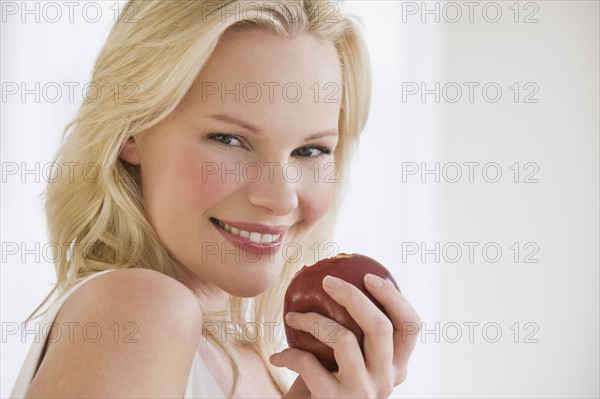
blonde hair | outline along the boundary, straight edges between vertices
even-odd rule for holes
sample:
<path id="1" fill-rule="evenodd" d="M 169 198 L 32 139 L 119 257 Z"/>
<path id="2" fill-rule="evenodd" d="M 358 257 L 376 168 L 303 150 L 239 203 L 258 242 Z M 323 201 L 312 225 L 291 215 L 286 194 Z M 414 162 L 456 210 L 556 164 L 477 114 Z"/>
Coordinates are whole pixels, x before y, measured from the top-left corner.
<path id="1" fill-rule="evenodd" d="M 51 179 L 46 192 L 46 213 L 51 241 L 62 245 L 53 246 L 57 283 L 46 299 L 32 314 L 31 318 L 56 291 L 60 295 L 86 276 L 108 269 L 148 268 L 176 278 L 171 267 L 172 259 L 145 215 L 137 169 L 119 159 L 120 150 L 129 137 L 146 131 L 169 115 L 181 102 L 221 37 L 229 29 L 265 29 L 286 37 L 306 32 L 319 38 L 332 41 L 337 49 L 342 70 L 341 110 L 339 117 L 339 142 L 334 158 L 339 168 L 335 204 L 300 245 L 299 255 L 312 253 L 308 247 L 313 243 L 324 243 L 331 235 L 351 153 L 366 122 L 370 104 L 371 75 L 367 52 L 356 22 L 340 14 L 337 2 L 317 0 L 221 1 L 181 0 L 129 0 L 115 24 L 95 64 L 89 94 L 93 101 L 84 101 L 74 120 L 66 126 L 64 141 L 56 157 L 57 165 L 71 162 L 98 173 L 91 178 L 85 174 L 75 174 L 69 178 Z M 283 295 L 290 279 L 303 263 L 301 258 L 294 262 L 287 261 L 272 287 L 255 298 L 230 298 L 228 321 L 234 325 L 275 323 L 281 329 Z M 257 348 L 278 387 L 284 392 L 290 387 L 283 370 L 270 364 L 268 356 L 281 348 L 282 341 L 262 338 L 257 342 Z M 235 391 L 239 375 L 230 342 L 223 342 L 211 336 L 212 340 L 223 349 L 232 365 Z M 135 90 L 134 96 L 115 96 L 114 84 L 125 90 Z M 205 323 L 215 319 L 213 315 L 205 315 Z"/>

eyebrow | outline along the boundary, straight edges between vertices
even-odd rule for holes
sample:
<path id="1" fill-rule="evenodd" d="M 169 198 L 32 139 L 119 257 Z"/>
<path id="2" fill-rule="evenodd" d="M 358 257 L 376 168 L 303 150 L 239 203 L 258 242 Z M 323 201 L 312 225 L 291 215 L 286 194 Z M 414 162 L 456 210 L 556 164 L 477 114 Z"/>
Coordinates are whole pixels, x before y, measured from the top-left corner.
<path id="1" fill-rule="evenodd" d="M 262 135 L 263 133 L 260 129 L 250 123 L 244 121 L 232 116 L 224 114 L 212 114 L 208 116 L 213 119 L 227 123 L 236 125 L 245 129 L 257 135 Z M 325 129 L 325 130 L 314 133 L 307 137 L 306 138 L 307 141 L 329 136 L 339 136 L 337 129 Z"/>

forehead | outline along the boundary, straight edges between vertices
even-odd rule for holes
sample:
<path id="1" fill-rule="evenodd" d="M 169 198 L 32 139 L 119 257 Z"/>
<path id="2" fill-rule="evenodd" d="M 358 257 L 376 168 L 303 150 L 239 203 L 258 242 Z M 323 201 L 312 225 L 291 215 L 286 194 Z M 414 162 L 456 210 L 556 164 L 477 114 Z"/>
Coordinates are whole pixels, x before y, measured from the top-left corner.
<path id="1" fill-rule="evenodd" d="M 341 71 L 337 51 L 332 42 L 320 40 L 309 34 L 302 34 L 289 38 L 278 36 L 273 33 L 259 30 L 226 32 L 195 81 L 183 104 L 185 108 L 197 114 L 229 113 L 267 128 L 279 129 L 281 123 L 306 125 L 318 129 L 324 126 L 336 128 L 342 92 Z"/>
<path id="2" fill-rule="evenodd" d="M 336 49 L 331 41 L 321 40 L 308 33 L 304 33 L 291 37 L 283 37 L 268 31 L 255 29 L 247 31 L 229 31 L 224 34 L 199 77 L 223 77 L 227 74 L 232 72 L 251 81 L 264 79 L 273 81 L 291 79 L 300 81 L 308 78 L 312 80 L 333 81 L 340 78 L 340 67 Z"/>

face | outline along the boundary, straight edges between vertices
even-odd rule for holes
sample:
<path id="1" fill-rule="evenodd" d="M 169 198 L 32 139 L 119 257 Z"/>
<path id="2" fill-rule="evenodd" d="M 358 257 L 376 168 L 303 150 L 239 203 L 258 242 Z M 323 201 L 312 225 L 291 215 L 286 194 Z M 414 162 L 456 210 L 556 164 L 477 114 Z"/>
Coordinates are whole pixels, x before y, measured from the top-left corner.
<path id="1" fill-rule="evenodd" d="M 120 158 L 140 166 L 146 213 L 159 236 L 176 261 L 175 272 L 193 284 L 201 295 L 228 294 L 245 297 L 258 295 L 269 287 L 281 269 L 286 258 L 286 248 L 294 248 L 291 243 L 299 243 L 332 205 L 335 184 L 327 178 L 332 172 L 338 138 L 337 132 L 341 93 L 341 74 L 337 51 L 331 42 L 321 41 L 307 33 L 286 39 L 261 31 L 226 33 L 180 105 L 166 120 L 127 143 Z"/>

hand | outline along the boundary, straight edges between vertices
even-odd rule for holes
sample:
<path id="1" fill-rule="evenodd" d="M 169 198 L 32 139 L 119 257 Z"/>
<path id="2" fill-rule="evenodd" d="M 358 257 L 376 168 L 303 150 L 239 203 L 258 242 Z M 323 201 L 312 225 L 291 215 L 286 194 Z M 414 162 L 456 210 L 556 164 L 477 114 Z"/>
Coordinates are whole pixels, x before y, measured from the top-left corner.
<path id="1" fill-rule="evenodd" d="M 380 397 L 388 397 L 392 392 L 394 387 L 400 384 L 406 379 L 408 362 L 415 345 L 421 322 L 419 317 L 409 303 L 391 283 L 372 275 L 366 275 L 364 284 L 376 300 L 384 306 L 389 318 L 382 312 L 358 289 L 353 285 L 329 276 L 323 280 L 324 289 L 335 301 L 344 306 L 364 332 L 364 358 L 354 334 L 346 328 L 326 317 L 316 313 L 289 313 L 286 322 L 298 329 L 308 332 L 333 349 L 335 358 L 340 369 L 332 374 L 311 353 L 293 348 L 289 348 L 270 357 L 272 365 L 290 368 L 300 375 L 285 397 L 310 397 L 314 398 L 355 397 L 365 398 Z M 335 335 L 330 334 L 332 323 L 337 329 Z M 337 288 L 331 283 L 339 283 Z"/>

